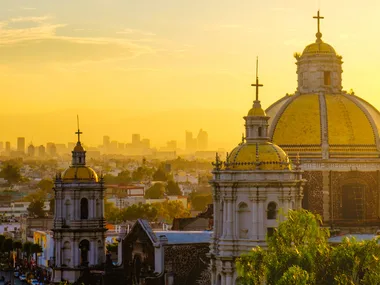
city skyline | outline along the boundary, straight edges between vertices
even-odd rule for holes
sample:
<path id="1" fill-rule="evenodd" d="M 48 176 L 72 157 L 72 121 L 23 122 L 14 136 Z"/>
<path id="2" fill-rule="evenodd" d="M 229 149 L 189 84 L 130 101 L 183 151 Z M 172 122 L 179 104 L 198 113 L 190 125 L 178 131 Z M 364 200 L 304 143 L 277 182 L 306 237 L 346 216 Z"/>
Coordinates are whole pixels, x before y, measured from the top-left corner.
<path id="1" fill-rule="evenodd" d="M 107 133 L 119 141 L 137 132 L 149 137 L 155 144 L 163 146 L 169 140 L 183 141 L 182 130 L 207 129 L 211 138 L 210 147 L 231 148 L 241 139 L 243 116 L 252 104 L 254 91 L 249 87 L 254 79 L 254 63 L 257 54 L 260 58 L 260 78 L 265 87 L 260 94 L 264 109 L 285 94 L 294 92 L 296 75 L 293 54 L 302 51 L 304 46 L 314 41 L 316 23 L 311 17 L 319 7 L 325 17 L 321 24 L 323 39 L 332 44 L 339 54 L 344 54 L 344 89 L 354 92 L 380 109 L 380 100 L 376 96 L 380 91 L 380 83 L 376 82 L 380 60 L 377 53 L 378 40 L 367 27 L 380 25 L 380 20 L 376 14 L 380 4 L 375 0 L 359 6 L 354 1 L 314 2 L 297 0 L 285 5 L 281 0 L 257 5 L 252 1 L 243 1 L 238 4 L 234 1 L 211 1 L 195 3 L 191 1 L 142 1 L 133 4 L 119 0 L 108 6 L 102 1 L 76 1 L 54 2 L 45 0 L 35 3 L 24 1 L 11 1 L 2 4 L 0 15 L 0 68 L 1 92 L 5 98 L 0 116 L 3 141 L 10 141 L 22 135 L 35 142 L 60 141 L 71 141 L 76 114 L 81 115 L 86 144 L 97 145 L 102 133 Z M 352 41 L 367 43 L 352 45 Z M 353 15 L 361 20 L 352 21 Z M 340 10 L 340 18 L 334 14 Z"/>

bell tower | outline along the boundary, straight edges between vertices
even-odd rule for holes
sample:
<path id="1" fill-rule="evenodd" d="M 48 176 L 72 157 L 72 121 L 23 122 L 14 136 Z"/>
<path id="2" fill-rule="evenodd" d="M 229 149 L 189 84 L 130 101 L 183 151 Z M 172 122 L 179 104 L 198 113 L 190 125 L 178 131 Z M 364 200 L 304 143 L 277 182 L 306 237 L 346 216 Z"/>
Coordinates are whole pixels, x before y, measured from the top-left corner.
<path id="1" fill-rule="evenodd" d="M 316 16 L 312 17 L 317 19 L 317 26 L 316 41 L 305 48 L 302 54 L 295 53 L 295 57 L 297 61 L 298 88 L 297 89 L 298 93 L 303 94 L 320 93 L 320 92 L 332 94 L 341 93 L 342 91 L 342 56 L 337 55 L 333 47 L 322 41 L 322 34 L 320 31 L 320 20 L 325 18 L 321 16 L 319 10 Z"/>

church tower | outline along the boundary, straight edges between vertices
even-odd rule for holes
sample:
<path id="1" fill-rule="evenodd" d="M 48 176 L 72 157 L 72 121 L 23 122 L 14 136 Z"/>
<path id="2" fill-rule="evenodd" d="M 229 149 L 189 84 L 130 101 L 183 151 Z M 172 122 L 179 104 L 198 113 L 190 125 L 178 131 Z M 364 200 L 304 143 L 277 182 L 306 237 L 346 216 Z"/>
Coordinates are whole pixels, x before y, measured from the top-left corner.
<path id="1" fill-rule="evenodd" d="M 286 153 L 278 146 L 270 142 L 268 134 L 268 117 L 262 108 L 258 96 L 258 90 L 261 85 L 256 75 L 256 83 L 251 85 L 256 87 L 256 97 L 252 107 L 244 118 L 246 133 L 241 143 L 226 156 L 226 161 L 222 162 L 217 154 L 211 182 L 213 190 L 214 219 L 213 238 L 210 249 L 212 285 L 231 285 L 236 284 L 238 278 L 235 266 L 235 259 L 243 253 L 247 253 L 255 246 L 266 246 L 266 236 L 273 234 L 273 229 L 277 227 L 278 219 L 282 220 L 283 216 L 279 214 L 280 208 L 285 215 L 291 209 L 297 209 L 301 208 L 304 181 L 298 166 L 293 167 Z"/>
<path id="2" fill-rule="evenodd" d="M 102 177 L 99 179 L 95 171 L 86 165 L 86 152 L 83 147 L 80 138 L 79 123 L 77 133 L 78 141 L 72 152 L 72 165 L 61 175 L 57 175 L 54 183 L 55 197 L 54 238 L 54 269 L 53 278 L 54 282 L 59 282 L 62 280 L 67 280 L 72 283 L 77 280 L 84 268 L 100 266 L 105 262 L 105 231 L 106 233 L 104 214 L 104 187 Z"/>

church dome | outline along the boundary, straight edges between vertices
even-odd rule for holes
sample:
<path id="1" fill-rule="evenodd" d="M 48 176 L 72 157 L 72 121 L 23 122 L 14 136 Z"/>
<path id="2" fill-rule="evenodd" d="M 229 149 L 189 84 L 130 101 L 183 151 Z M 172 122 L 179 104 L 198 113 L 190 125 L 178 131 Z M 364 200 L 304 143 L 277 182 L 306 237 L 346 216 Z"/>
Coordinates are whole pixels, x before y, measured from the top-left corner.
<path id="1" fill-rule="evenodd" d="M 354 95 L 344 94 L 325 94 L 302 94 L 290 96 L 286 96 L 275 103 L 266 110 L 267 114 L 271 117 L 269 135 L 273 142 L 277 144 L 290 154 L 294 155 L 299 152 L 305 157 L 322 157 L 322 147 L 328 153 L 328 157 L 349 157 L 358 156 L 379 157 L 378 146 L 380 123 L 380 113 L 371 105 L 362 99 Z"/>
<path id="2" fill-rule="evenodd" d="M 266 115 L 265 111 L 260 107 L 254 106 L 249 110 L 248 115 L 249 116 L 266 116 Z"/>
<path id="3" fill-rule="evenodd" d="M 290 161 L 286 153 L 278 146 L 269 142 L 261 143 L 243 143 L 238 146 L 229 154 L 227 163 L 229 168 L 235 170 L 280 170 L 291 169 Z"/>
<path id="4" fill-rule="evenodd" d="M 306 47 L 303 52 L 302 55 L 321 54 L 331 54 L 336 55 L 336 53 L 333 47 L 330 45 L 322 41 L 316 42 L 311 44 L 307 46 Z"/>
<path id="5" fill-rule="evenodd" d="M 72 166 L 65 170 L 65 171 L 62 176 L 62 180 L 68 182 L 76 181 L 85 182 L 98 182 L 98 176 L 95 171 L 91 168 L 86 166 Z"/>

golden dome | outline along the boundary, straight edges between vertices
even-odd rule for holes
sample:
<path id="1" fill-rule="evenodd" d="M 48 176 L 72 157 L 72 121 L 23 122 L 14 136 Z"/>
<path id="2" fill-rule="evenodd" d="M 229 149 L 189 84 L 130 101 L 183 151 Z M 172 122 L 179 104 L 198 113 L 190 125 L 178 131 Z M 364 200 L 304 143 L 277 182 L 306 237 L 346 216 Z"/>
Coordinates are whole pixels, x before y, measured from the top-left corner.
<path id="1" fill-rule="evenodd" d="M 333 47 L 330 45 L 321 41 L 319 43 L 318 41 L 316 42 L 311 44 L 307 46 L 306 47 L 303 52 L 302 55 L 311 54 L 332 54 L 336 55 L 336 53 Z"/>
<path id="2" fill-rule="evenodd" d="M 266 115 L 265 111 L 260 107 L 262 106 L 258 107 L 254 106 L 249 110 L 248 115 L 249 116 L 266 116 Z"/>
<path id="3" fill-rule="evenodd" d="M 80 142 L 77 142 L 76 146 L 75 146 L 73 151 L 76 152 L 83 152 L 84 150 L 84 149 Z"/>
<path id="4" fill-rule="evenodd" d="M 95 171 L 91 168 L 86 166 L 71 166 L 63 173 L 62 178 L 63 181 L 79 181 L 94 182 L 98 182 L 98 176 Z"/>
<path id="5" fill-rule="evenodd" d="M 309 153 L 305 156 L 317 157 L 321 157 L 322 149 L 322 144 L 328 145 L 329 157 L 340 157 L 348 154 L 352 157 L 356 153 L 361 153 L 362 156 L 378 157 L 377 148 L 377 143 L 380 126 L 380 114 L 373 106 L 356 96 L 345 94 L 326 94 L 322 95 L 312 94 L 300 94 L 302 95 L 288 96 L 281 99 L 266 110 L 266 111 L 271 118 L 269 122 L 270 126 L 270 136 L 273 142 L 277 144 L 290 154 L 301 153 Z"/>
<path id="6" fill-rule="evenodd" d="M 236 170 L 280 170 L 291 169 L 290 161 L 286 153 L 278 146 L 269 142 L 265 142 L 263 143 L 245 143 L 238 146 L 232 151 L 228 157 L 228 168 Z"/>

